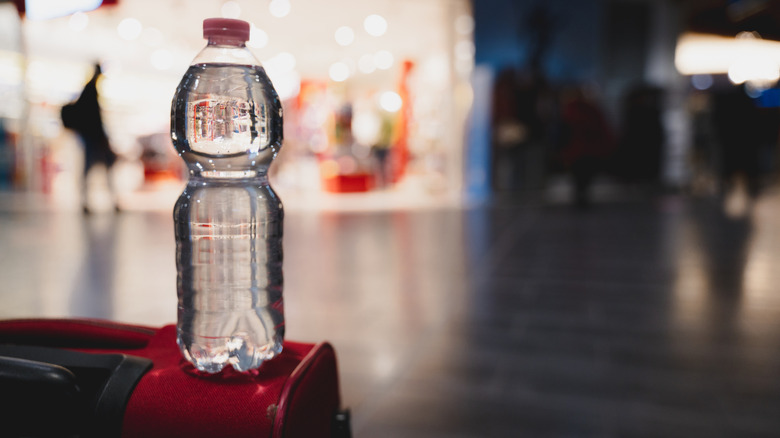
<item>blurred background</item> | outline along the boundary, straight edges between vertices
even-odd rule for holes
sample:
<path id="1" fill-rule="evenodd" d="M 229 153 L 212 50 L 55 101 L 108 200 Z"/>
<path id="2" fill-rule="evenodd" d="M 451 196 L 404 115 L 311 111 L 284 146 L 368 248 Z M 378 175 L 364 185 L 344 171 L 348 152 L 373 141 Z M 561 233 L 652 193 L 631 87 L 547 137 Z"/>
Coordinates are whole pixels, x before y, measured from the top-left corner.
<path id="1" fill-rule="evenodd" d="M 92 0 L 60 2 L 2 1 L 3 32 L 0 41 L 0 114 L 3 138 L 0 160 L 0 188 L 46 195 L 47 201 L 66 209 L 78 204 L 81 152 L 77 139 L 61 126 L 59 108 L 76 99 L 98 61 L 105 72 L 98 89 L 111 146 L 120 158 L 113 175 L 122 206 L 131 210 L 165 207 L 181 185 L 182 165 L 172 151 L 168 132 L 170 97 L 188 64 L 203 45 L 199 22 L 210 16 L 236 17 L 252 22 L 251 49 L 262 62 L 285 104 L 285 147 L 272 172 L 278 189 L 310 202 L 321 202 L 333 193 L 403 192 L 401 198 L 457 204 L 503 192 L 571 196 L 584 181 L 580 157 L 586 157 L 586 184 L 626 183 L 709 193 L 720 190 L 732 155 L 751 162 L 749 173 L 765 181 L 775 170 L 776 114 L 780 93 L 777 88 L 776 4 L 766 1 L 590 1 L 586 2 L 482 1 L 369 2 L 326 5 L 305 1 L 200 1 L 196 3 Z M 721 120 L 731 120 L 735 100 L 743 96 L 753 114 L 737 113 L 751 120 L 750 151 L 734 152 Z M 577 102 L 596 108 L 601 132 L 582 134 L 575 123 Z M 598 152 L 581 135 L 603 136 Z M 345 123 L 351 132 L 349 141 L 340 134 Z"/>
<path id="2" fill-rule="evenodd" d="M 60 206 L 71 207 L 78 192 L 80 144 L 61 126 L 59 108 L 76 99 L 91 75 L 93 62 L 100 62 L 105 75 L 98 85 L 105 123 L 112 146 L 120 159 L 114 172 L 122 206 L 130 209 L 150 208 L 163 192 L 181 192 L 182 164 L 172 149 L 169 131 L 170 105 L 174 90 L 193 57 L 205 46 L 200 23 L 206 17 L 219 16 L 245 19 L 253 24 L 249 46 L 262 62 L 283 101 L 285 112 L 285 147 L 274 168 L 274 179 L 279 189 L 309 199 L 322 193 L 371 192 L 406 184 L 418 194 L 452 197 L 460 188 L 466 114 L 471 100 L 469 77 L 474 64 L 473 19 L 468 2 L 385 2 L 326 5 L 313 1 L 295 3 L 276 1 L 120 2 L 15 2 L 3 2 L 2 81 L 4 141 L 2 187 L 46 194 Z M 345 124 L 353 135 L 347 141 L 341 133 Z M 162 203 L 167 209 L 170 197 Z"/>
<path id="3" fill-rule="evenodd" d="M 458 203 L 504 191 L 560 195 L 582 183 L 581 157 L 590 162 L 586 178 L 709 192 L 720 190 L 734 149 L 719 121 L 731 119 L 735 100 L 744 97 L 754 115 L 736 111 L 752 121 L 750 155 L 750 178 L 773 174 L 777 128 L 775 109 L 780 103 L 777 81 L 776 7 L 773 2 L 717 1 L 646 2 L 642 1 L 537 2 L 493 0 L 472 5 L 469 1 L 380 2 L 324 6 L 316 3 L 212 1 L 194 3 L 127 1 L 2 2 L 3 25 L 0 115 L 4 134 L 0 175 L 2 188 L 46 195 L 59 206 L 72 207 L 79 191 L 79 143 L 60 123 L 59 108 L 75 99 L 98 61 L 105 72 L 98 88 L 111 145 L 120 158 L 114 177 L 125 208 L 150 208 L 182 181 L 181 164 L 172 151 L 168 131 L 170 97 L 188 64 L 203 45 L 199 24 L 205 16 L 239 17 L 253 23 L 250 46 L 262 62 L 285 104 L 285 148 L 273 171 L 278 188 L 311 201 L 326 193 L 404 191 L 404 196 Z M 582 134 L 575 123 L 577 102 L 597 107 L 602 132 Z M 605 136 L 598 152 L 581 135 Z M 346 123 L 352 134 L 348 142 L 339 134 Z"/>
<path id="4" fill-rule="evenodd" d="M 780 301 L 776 295 L 780 201 L 777 190 L 780 89 L 780 2 L 765 0 L 157 0 L 0 0 L 0 317 L 91 317 L 158 326 L 176 321 L 176 296 L 172 207 L 187 178 L 169 137 L 170 103 L 180 78 L 203 45 L 201 20 L 216 16 L 245 19 L 253 25 L 249 47 L 263 64 L 284 103 L 284 147 L 271 168 L 271 182 L 285 204 L 285 307 L 289 339 L 312 342 L 330 340 L 338 352 L 344 404 L 352 409 L 356 437 L 597 436 L 778 436 L 780 400 Z M 97 84 L 107 135 L 118 158 L 110 172 L 97 168 L 82 182 L 85 152 L 77 136 L 63 127 L 60 110 L 78 97 L 98 61 L 104 74 Z M 119 211 L 115 213 L 109 188 L 115 187 Z"/>

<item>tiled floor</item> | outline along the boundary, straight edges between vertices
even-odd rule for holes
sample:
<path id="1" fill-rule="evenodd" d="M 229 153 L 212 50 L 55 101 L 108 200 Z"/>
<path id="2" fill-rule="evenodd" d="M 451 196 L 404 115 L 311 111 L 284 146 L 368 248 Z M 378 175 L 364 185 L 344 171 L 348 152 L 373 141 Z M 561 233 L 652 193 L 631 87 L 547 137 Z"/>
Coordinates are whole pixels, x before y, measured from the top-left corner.
<path id="1" fill-rule="evenodd" d="M 306 341 L 330 340 L 338 350 L 344 403 L 352 409 L 355 437 L 693 437 L 780 436 L 780 200 L 780 196 L 765 194 L 748 217 L 730 218 L 713 201 L 676 196 L 598 204 L 583 212 L 565 206 L 502 202 L 490 207 L 361 212 L 288 210 L 285 225 L 285 267 L 288 338 Z M 0 202 L 0 314 L 1 318 L 36 316 L 85 316 L 156 325 L 175 320 L 175 275 L 171 213 L 167 212 L 130 212 L 84 216 L 77 212 L 29 210 L 7 200 Z"/>

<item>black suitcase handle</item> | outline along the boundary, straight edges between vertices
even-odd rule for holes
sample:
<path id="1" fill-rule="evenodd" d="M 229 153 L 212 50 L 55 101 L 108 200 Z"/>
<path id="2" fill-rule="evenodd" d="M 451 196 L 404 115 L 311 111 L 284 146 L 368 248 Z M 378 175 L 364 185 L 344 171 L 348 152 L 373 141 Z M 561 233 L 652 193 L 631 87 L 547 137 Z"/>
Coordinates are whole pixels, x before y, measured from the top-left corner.
<path id="1" fill-rule="evenodd" d="M 4 427 L 4 432 L 13 437 L 117 437 L 121 435 L 124 411 L 131 394 L 137 383 L 153 363 L 148 359 L 122 354 L 93 354 L 53 348 L 12 345 L 0 345 L 0 397 L 8 408 L 0 411 L 0 422 Z"/>

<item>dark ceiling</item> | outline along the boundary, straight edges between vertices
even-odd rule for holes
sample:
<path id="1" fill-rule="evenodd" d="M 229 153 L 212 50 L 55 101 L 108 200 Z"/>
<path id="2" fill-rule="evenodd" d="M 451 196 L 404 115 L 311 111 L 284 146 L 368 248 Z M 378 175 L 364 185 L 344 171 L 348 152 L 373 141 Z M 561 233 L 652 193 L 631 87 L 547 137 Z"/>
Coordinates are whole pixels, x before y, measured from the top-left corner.
<path id="1" fill-rule="evenodd" d="M 727 36 L 734 36 L 743 31 L 751 31 L 758 32 L 761 37 L 765 39 L 780 40 L 780 0 L 683 0 L 686 13 L 686 30 L 695 32 L 710 33 Z"/>

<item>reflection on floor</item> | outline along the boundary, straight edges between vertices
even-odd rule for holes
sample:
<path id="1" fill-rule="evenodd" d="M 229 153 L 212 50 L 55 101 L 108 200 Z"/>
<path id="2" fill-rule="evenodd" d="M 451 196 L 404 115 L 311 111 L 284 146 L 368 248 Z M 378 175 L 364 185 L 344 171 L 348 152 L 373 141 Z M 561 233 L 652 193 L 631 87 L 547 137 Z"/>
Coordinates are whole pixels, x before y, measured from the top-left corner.
<path id="1" fill-rule="evenodd" d="M 747 217 L 729 217 L 712 201 L 671 195 L 643 201 L 601 203 L 581 212 L 567 207 L 504 203 L 482 208 L 358 212 L 288 211 L 285 226 L 285 268 L 288 339 L 307 341 L 331 340 L 338 352 L 345 405 L 352 409 L 355 437 L 608 437 L 779 436 L 780 430 L 780 269 L 780 197 L 766 194 Z M 0 318 L 39 316 L 96 317 L 158 326 L 175 320 L 175 274 L 172 223 L 170 212 L 130 212 L 84 216 L 74 211 L 34 211 L 7 200 L 0 202 Z"/>

